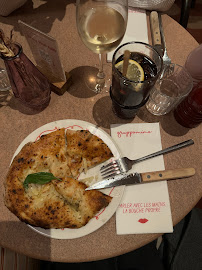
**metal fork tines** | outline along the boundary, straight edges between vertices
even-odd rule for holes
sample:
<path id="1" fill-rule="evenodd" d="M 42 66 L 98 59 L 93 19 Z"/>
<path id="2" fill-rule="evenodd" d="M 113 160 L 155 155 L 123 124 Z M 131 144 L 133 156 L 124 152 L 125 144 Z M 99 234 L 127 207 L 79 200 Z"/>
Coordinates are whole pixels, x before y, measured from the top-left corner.
<path id="1" fill-rule="evenodd" d="M 126 157 L 121 158 L 112 161 L 106 165 L 102 166 L 100 170 L 101 174 L 102 177 L 106 179 L 107 178 L 116 176 L 116 175 L 128 172 L 132 167 L 135 164 L 148 159 L 167 153 L 174 151 L 175 151 L 184 147 L 194 144 L 194 141 L 190 139 L 191 140 L 185 141 L 183 142 L 167 148 L 148 155 L 140 158 L 138 159 L 132 160 Z"/>
<path id="2" fill-rule="evenodd" d="M 102 177 L 105 178 L 112 177 L 116 175 L 121 174 L 126 172 L 132 168 L 132 161 L 129 159 L 125 157 L 124 157 L 113 161 L 106 165 L 101 167 L 101 169 L 100 169 Z"/>

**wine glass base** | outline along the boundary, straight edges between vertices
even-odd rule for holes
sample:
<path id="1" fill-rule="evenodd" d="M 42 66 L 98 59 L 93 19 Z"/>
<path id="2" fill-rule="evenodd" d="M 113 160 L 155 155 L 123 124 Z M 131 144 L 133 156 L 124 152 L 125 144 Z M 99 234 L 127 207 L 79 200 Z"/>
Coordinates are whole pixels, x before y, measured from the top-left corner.
<path id="1" fill-rule="evenodd" d="M 98 78 L 97 75 L 99 70 L 97 65 L 94 65 L 96 66 L 90 68 L 86 75 L 84 79 L 85 83 L 85 84 L 88 88 L 89 89 L 97 94 L 102 92 L 104 90 L 105 92 L 109 92 L 109 88 L 111 84 L 111 78 L 109 78 L 109 73 L 111 76 L 111 69 L 110 65 L 105 65 L 104 63 L 104 72 L 107 76 L 104 78 Z"/>

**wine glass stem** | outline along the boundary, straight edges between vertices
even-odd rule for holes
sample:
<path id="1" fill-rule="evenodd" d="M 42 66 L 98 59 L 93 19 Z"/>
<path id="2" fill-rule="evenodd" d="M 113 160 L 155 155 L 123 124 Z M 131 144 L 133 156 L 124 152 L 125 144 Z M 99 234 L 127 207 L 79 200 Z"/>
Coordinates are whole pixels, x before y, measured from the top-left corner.
<path id="1" fill-rule="evenodd" d="M 105 77 L 105 75 L 103 71 L 103 57 L 104 57 L 103 53 L 100 53 L 99 56 L 99 71 L 97 75 L 97 78 L 100 79 L 104 79 Z"/>
<path id="2" fill-rule="evenodd" d="M 105 85 L 105 75 L 103 71 L 103 54 L 101 54 L 103 53 L 99 54 L 99 70 L 96 77 L 96 83 L 94 91 L 97 93 L 100 93 L 104 87 Z"/>

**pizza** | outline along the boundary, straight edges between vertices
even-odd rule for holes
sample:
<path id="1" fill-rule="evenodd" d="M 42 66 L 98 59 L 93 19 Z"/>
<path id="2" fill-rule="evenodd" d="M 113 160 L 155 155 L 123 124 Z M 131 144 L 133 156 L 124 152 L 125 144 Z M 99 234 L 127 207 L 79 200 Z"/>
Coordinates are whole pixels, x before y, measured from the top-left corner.
<path id="1" fill-rule="evenodd" d="M 87 185 L 77 180 L 81 172 L 85 172 L 90 168 L 95 166 L 109 159 L 112 155 L 111 151 L 103 140 L 92 134 L 86 130 L 66 130 L 62 128 L 55 131 L 41 136 L 39 140 L 27 143 L 14 158 L 7 175 L 5 182 L 5 191 L 4 198 L 5 204 L 11 212 L 17 216 L 20 220 L 34 226 L 44 228 L 79 228 L 85 225 L 103 208 L 107 207 L 113 198 L 96 190 L 85 191 Z"/>
<path id="2" fill-rule="evenodd" d="M 99 138 L 88 131 L 86 130 L 75 130 L 77 131 L 70 130 L 66 130 L 67 147 L 68 165 L 71 171 L 71 174 L 75 177 L 77 177 L 81 171 L 86 170 L 109 159 L 112 155 L 111 151 L 110 150 L 106 144 Z"/>

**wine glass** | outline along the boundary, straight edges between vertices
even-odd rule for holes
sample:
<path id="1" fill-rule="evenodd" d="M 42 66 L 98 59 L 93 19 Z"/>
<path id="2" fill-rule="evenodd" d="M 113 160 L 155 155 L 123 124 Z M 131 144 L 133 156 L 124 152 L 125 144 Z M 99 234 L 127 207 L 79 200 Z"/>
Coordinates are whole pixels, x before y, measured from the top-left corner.
<path id="1" fill-rule="evenodd" d="M 105 85 L 105 74 L 103 70 L 103 62 L 104 54 L 115 49 L 120 43 L 125 33 L 127 24 L 128 14 L 128 0 L 77 0 L 76 16 L 77 20 L 77 24 L 78 32 L 81 38 L 84 43 L 89 49 L 95 53 L 99 54 L 99 71 L 93 80 L 91 76 L 91 89 L 97 93 L 101 92 L 101 91 Z"/>

